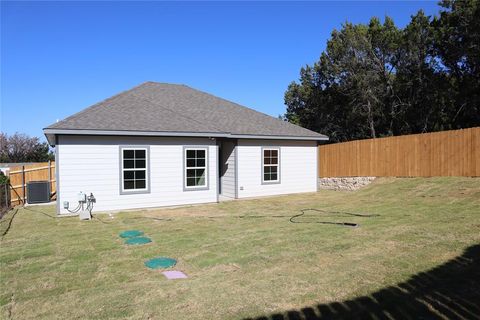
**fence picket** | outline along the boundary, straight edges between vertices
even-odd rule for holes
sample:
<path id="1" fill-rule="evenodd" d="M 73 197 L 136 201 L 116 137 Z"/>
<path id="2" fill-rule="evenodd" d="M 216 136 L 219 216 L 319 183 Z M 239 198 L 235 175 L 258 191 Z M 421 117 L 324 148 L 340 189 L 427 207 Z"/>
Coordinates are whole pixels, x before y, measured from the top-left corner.
<path id="1" fill-rule="evenodd" d="M 55 170 L 55 161 L 40 163 L 10 168 L 9 174 L 10 186 L 10 191 L 11 207 L 26 202 L 27 198 L 26 191 L 26 186 L 28 182 L 42 180 L 49 181 L 51 185 L 50 186 L 51 194 L 56 193 L 56 180 L 55 173 L 52 174 L 52 169 Z"/>
<path id="2" fill-rule="evenodd" d="M 480 127 L 466 129 L 381 138 L 362 140 L 319 146 L 319 177 L 377 176 L 419 177 L 442 176 L 469 176 L 476 177 L 480 176 Z"/>

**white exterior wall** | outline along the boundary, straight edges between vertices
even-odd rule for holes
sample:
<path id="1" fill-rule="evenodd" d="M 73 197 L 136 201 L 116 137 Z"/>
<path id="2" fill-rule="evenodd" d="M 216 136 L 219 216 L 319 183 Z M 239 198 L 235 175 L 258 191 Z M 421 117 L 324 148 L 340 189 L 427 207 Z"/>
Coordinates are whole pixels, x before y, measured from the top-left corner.
<path id="1" fill-rule="evenodd" d="M 59 180 L 58 198 L 57 202 L 61 213 L 68 213 L 63 207 L 63 201 L 69 201 L 71 210 L 77 206 L 77 193 L 81 191 L 88 194 L 93 193 L 97 201 L 93 212 L 166 206 L 214 202 L 218 201 L 217 195 L 218 191 L 217 147 L 215 141 L 205 138 L 132 137 L 80 136 L 65 136 L 58 136 L 58 142 L 56 148 L 58 148 L 57 161 Z M 150 192 L 137 194 L 120 194 L 120 154 L 119 147 L 126 146 L 149 146 L 149 162 Z M 208 148 L 208 190 L 194 190 L 184 191 L 184 165 L 183 146 L 204 146 Z"/>
<path id="2" fill-rule="evenodd" d="M 222 154 L 222 161 L 224 162 L 222 170 L 223 174 L 221 177 L 221 181 L 222 185 L 221 190 L 221 194 L 226 197 L 235 198 L 235 190 L 236 186 L 235 179 L 235 167 L 236 163 L 235 158 L 235 141 L 226 141 L 222 142 L 222 146 L 221 150 Z"/>
<path id="3" fill-rule="evenodd" d="M 266 140 L 253 140 L 239 139 L 237 147 L 238 181 L 238 198 L 252 197 L 317 191 L 317 143 L 313 141 Z M 280 147 L 280 183 L 272 184 L 262 184 L 262 147 Z"/>

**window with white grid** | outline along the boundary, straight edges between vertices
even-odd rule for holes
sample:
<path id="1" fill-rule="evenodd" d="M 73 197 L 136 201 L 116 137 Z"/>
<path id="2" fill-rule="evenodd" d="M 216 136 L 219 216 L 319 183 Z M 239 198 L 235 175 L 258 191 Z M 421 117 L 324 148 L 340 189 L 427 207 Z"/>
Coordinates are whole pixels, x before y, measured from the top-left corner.
<path id="1" fill-rule="evenodd" d="M 184 185 L 185 189 L 207 188 L 207 164 L 208 160 L 207 158 L 208 154 L 206 148 L 189 147 L 184 149 L 185 173 L 185 178 Z"/>
<path id="2" fill-rule="evenodd" d="M 265 183 L 276 183 L 280 181 L 279 162 L 279 153 L 280 153 L 278 148 L 263 148 L 262 163 L 263 168 L 262 173 L 263 175 L 261 180 Z"/>
<path id="3" fill-rule="evenodd" d="M 121 175 L 122 191 L 126 192 L 147 191 L 148 187 L 148 173 L 147 162 L 148 152 L 147 148 L 135 148 L 125 147 L 121 149 L 121 171 L 122 169 Z"/>

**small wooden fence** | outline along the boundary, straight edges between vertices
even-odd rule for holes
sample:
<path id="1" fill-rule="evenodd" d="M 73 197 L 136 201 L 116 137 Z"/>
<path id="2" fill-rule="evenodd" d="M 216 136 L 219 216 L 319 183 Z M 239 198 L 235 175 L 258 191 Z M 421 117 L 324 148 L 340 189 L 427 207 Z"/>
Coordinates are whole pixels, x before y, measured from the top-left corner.
<path id="1" fill-rule="evenodd" d="M 319 177 L 384 176 L 409 177 L 452 176 L 467 176 L 476 177 L 480 176 L 480 127 L 467 129 L 447 131 L 372 139 L 362 140 L 319 146 Z"/>
<path id="2" fill-rule="evenodd" d="M 56 194 L 55 164 L 54 160 L 49 162 L 39 163 L 28 165 L 13 167 L 10 168 L 8 174 L 10 181 L 10 189 L 11 205 L 12 207 L 26 202 L 27 198 L 26 194 L 26 186 L 28 182 L 41 180 L 50 182 L 50 187 L 51 195 Z"/>

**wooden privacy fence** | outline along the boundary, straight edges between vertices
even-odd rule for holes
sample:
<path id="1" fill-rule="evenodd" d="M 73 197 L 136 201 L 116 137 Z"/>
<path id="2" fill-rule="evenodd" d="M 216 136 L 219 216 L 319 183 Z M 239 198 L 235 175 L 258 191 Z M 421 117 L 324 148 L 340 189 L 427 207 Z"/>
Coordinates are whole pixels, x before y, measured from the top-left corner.
<path id="1" fill-rule="evenodd" d="M 319 177 L 381 176 L 412 177 L 451 176 L 469 176 L 476 177 L 480 176 L 480 127 L 467 129 L 419 134 L 353 141 L 328 145 L 319 146 Z"/>
<path id="2" fill-rule="evenodd" d="M 28 182 L 42 180 L 50 182 L 50 190 L 52 195 L 56 193 L 55 164 L 54 160 L 49 162 L 37 163 L 23 166 L 11 167 L 8 173 L 10 181 L 10 186 L 11 207 L 26 202 L 27 198 L 26 186 Z"/>

